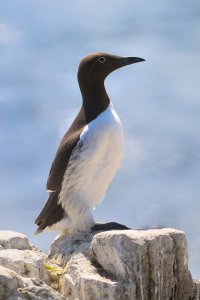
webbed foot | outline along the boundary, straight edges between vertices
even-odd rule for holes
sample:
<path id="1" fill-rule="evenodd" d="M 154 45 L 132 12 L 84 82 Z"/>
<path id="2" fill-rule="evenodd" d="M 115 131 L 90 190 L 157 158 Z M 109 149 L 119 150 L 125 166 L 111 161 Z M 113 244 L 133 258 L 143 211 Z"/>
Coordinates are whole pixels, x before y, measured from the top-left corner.
<path id="1" fill-rule="evenodd" d="M 91 231 L 100 231 L 117 230 L 130 230 L 130 228 L 122 224 L 116 223 L 118 222 L 110 222 L 106 223 L 95 223 L 95 224 L 91 229 Z"/>

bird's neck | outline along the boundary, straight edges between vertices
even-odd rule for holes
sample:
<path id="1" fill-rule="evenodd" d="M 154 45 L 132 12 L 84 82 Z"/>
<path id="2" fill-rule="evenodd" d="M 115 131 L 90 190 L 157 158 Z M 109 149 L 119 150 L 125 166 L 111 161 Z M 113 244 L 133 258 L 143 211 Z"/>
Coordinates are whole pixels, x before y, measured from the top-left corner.
<path id="1" fill-rule="evenodd" d="M 86 118 L 88 121 L 92 121 L 94 119 L 102 112 L 107 108 L 110 102 L 110 100 L 108 96 L 104 85 L 104 81 L 100 82 L 98 82 L 81 85 L 79 82 L 79 84 L 83 100 L 83 107 L 85 112 Z"/>

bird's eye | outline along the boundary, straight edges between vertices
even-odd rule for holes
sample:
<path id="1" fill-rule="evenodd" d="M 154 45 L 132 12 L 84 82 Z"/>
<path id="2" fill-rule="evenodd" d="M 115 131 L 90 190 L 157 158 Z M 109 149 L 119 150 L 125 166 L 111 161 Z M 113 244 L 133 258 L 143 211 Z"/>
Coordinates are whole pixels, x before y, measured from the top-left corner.
<path id="1" fill-rule="evenodd" d="M 99 57 L 98 60 L 100 63 L 105 63 L 106 60 L 105 57 Z"/>

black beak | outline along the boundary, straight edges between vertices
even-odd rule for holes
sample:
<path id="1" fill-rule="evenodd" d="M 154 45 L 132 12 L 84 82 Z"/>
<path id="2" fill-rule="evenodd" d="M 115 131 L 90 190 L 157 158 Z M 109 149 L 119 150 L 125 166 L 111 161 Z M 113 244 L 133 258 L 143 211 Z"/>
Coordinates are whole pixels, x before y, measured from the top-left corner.
<path id="1" fill-rule="evenodd" d="M 125 66 L 131 64 L 137 63 L 145 61 L 145 59 L 137 57 L 125 57 L 120 60 L 121 66 Z"/>
<path id="2" fill-rule="evenodd" d="M 106 76 L 110 74 L 112 72 L 122 67 L 132 64 L 141 62 L 145 61 L 145 59 L 137 57 L 125 57 L 117 56 L 113 56 L 113 61 L 107 64 L 108 65 L 110 66 L 106 75 Z"/>
<path id="3" fill-rule="evenodd" d="M 125 66 L 128 65 L 141 62 L 146 61 L 142 58 L 134 57 L 116 57 L 115 61 L 114 61 L 111 63 L 113 67 L 112 66 L 112 71 L 113 71 L 117 69 Z"/>

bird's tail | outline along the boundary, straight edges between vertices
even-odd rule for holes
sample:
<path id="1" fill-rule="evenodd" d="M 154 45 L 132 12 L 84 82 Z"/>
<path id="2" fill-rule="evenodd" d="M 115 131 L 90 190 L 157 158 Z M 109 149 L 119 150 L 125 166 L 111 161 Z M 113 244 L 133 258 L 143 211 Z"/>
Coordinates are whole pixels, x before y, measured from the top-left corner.
<path id="1" fill-rule="evenodd" d="M 59 204 L 58 203 L 58 196 L 60 191 L 54 191 L 56 192 L 51 192 L 47 201 L 41 212 L 35 221 L 35 223 L 38 227 L 34 235 L 36 235 L 42 232 L 43 230 L 52 226 L 56 223 L 60 221 L 63 217 L 64 213 L 64 211 L 61 205 Z"/>

